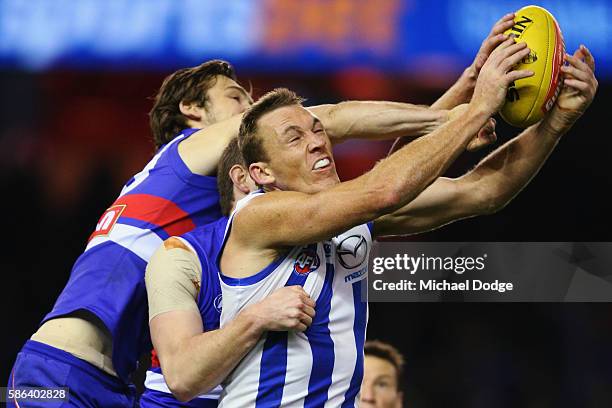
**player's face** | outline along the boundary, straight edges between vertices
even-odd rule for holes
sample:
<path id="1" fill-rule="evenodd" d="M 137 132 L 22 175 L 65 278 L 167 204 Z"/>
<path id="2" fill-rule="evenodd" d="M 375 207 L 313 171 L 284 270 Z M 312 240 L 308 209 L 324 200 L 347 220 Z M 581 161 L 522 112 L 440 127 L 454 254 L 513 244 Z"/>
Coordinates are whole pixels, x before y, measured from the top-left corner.
<path id="1" fill-rule="evenodd" d="M 330 188 L 340 182 L 336 170 L 333 158 L 331 143 L 321 122 L 307 110 L 300 106 L 287 106 L 263 115 L 258 124 L 261 134 L 264 139 L 263 145 L 269 159 L 269 166 L 274 178 L 273 188 L 284 190 L 314 193 Z"/>
<path id="2" fill-rule="evenodd" d="M 397 376 L 395 367 L 387 360 L 372 356 L 366 356 L 364 362 L 364 376 L 361 389 L 360 403 L 360 407 L 365 408 L 402 408 L 402 393 L 398 391 Z"/>
<path id="3" fill-rule="evenodd" d="M 228 119 L 233 116 L 242 113 L 252 105 L 253 101 L 251 97 L 244 88 L 234 81 L 226 76 L 218 75 L 214 85 L 208 90 L 207 95 L 208 99 L 206 107 L 207 124 L 213 124 Z"/>

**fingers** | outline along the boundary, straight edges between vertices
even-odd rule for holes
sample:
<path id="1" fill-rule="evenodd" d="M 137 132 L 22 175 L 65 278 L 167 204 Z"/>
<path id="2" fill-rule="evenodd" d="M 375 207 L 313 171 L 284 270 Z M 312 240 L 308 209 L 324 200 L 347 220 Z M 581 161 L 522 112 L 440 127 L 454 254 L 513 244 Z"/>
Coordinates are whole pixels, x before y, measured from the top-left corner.
<path id="1" fill-rule="evenodd" d="M 512 71 L 507 74 L 507 78 L 509 82 L 510 83 L 520 79 L 526 78 L 530 77 L 534 75 L 534 72 L 530 70 L 520 70 L 516 71 Z"/>
<path id="2" fill-rule="evenodd" d="M 595 71 L 595 61 L 593 56 L 589 49 L 586 46 L 582 45 L 579 47 L 582 52 L 583 56 L 583 58 L 585 62 L 594 73 Z"/>
<path id="3" fill-rule="evenodd" d="M 508 28 L 512 27 L 513 24 L 514 26 L 514 17 L 517 15 L 513 13 L 509 13 L 504 16 L 495 22 L 495 24 L 491 30 L 491 34 L 495 34 L 502 33 L 507 30 L 505 30 L 497 31 L 496 28 L 503 24 L 511 21 L 512 25 Z"/>
<path id="4" fill-rule="evenodd" d="M 512 36 L 507 36 L 507 39 L 504 41 L 493 51 L 492 56 L 499 56 L 503 51 L 512 46 L 517 44 L 514 37 Z M 527 45 L 524 43 L 517 43 L 519 44 L 523 44 Z"/>
<path id="5" fill-rule="evenodd" d="M 304 305 L 303 310 L 302 308 L 303 313 L 304 313 L 312 318 L 314 317 L 316 313 L 314 308 L 313 308 L 309 306 Z"/>
<path id="6" fill-rule="evenodd" d="M 525 42 L 521 42 L 510 46 L 503 50 L 500 54 L 500 58 L 503 58 L 499 64 L 500 68 L 501 68 L 506 72 L 512 69 L 516 65 L 524 58 L 529 55 L 530 51 Z"/>
<path id="7" fill-rule="evenodd" d="M 496 142 L 497 140 L 497 136 L 495 132 L 491 133 L 485 132 L 481 130 L 478 135 L 469 143 L 467 147 L 467 151 L 471 152 L 475 152 Z"/>
<path id="8" fill-rule="evenodd" d="M 514 24 L 514 21 L 515 13 L 509 13 L 504 16 L 499 20 L 496 22 L 492 29 L 489 35 L 493 35 L 500 34 L 511 28 Z"/>
<path id="9" fill-rule="evenodd" d="M 491 37 L 487 38 L 483 44 L 481 49 L 480 52 L 487 55 L 490 55 L 494 49 L 495 49 L 501 44 L 509 38 L 507 35 L 502 34 L 498 34 Z"/>
<path id="10" fill-rule="evenodd" d="M 496 125 L 496 121 L 494 118 L 490 118 L 486 125 L 483 128 L 484 131 L 491 133 L 495 131 Z"/>
<path id="11" fill-rule="evenodd" d="M 315 308 L 316 304 L 316 303 L 313 299 L 308 296 L 306 298 L 302 299 L 305 305 L 309 306 L 311 308 Z"/>
<path id="12" fill-rule="evenodd" d="M 570 65 L 578 69 L 586 71 L 590 71 L 594 74 L 595 66 L 595 62 L 594 58 L 590 52 L 587 48 L 581 45 L 579 49 L 575 51 L 574 55 L 565 54 L 564 60 Z"/>
<path id="13" fill-rule="evenodd" d="M 589 81 L 592 76 L 592 74 L 589 68 L 589 72 L 587 72 L 583 70 L 575 68 L 574 66 L 569 65 L 567 66 L 563 66 L 561 67 L 561 71 L 565 74 L 567 79 L 576 78 L 574 79 L 579 79 L 583 81 Z"/>
<path id="14" fill-rule="evenodd" d="M 568 65 L 583 71 L 592 71 L 590 67 L 588 66 L 586 62 L 582 61 L 582 59 L 578 57 L 573 55 L 566 54 L 565 53 L 564 60 L 568 62 L 569 65 Z M 581 50 L 577 51 L 578 52 Z"/>
<path id="15" fill-rule="evenodd" d="M 589 89 L 589 84 L 579 80 L 573 79 L 565 79 L 563 83 L 564 85 L 565 86 L 573 88 L 583 92 L 587 92 Z"/>
<path id="16" fill-rule="evenodd" d="M 467 150 L 472 152 L 480 149 L 489 145 L 493 143 L 497 140 L 497 136 L 495 130 L 496 122 L 494 118 L 490 118 L 486 125 L 482 127 L 479 131 L 477 135 L 468 145 Z"/>
<path id="17" fill-rule="evenodd" d="M 516 44 L 514 37 L 510 36 L 509 35 L 508 39 L 499 44 L 495 50 L 491 54 L 489 58 L 489 63 L 495 66 L 499 66 L 510 56 L 512 56 L 519 52 L 524 52 L 525 49 L 528 49 L 526 43 L 522 42 Z M 519 60 L 524 57 L 524 54 Z"/>
<path id="18" fill-rule="evenodd" d="M 309 327 L 312 323 L 313 319 L 312 317 L 304 313 L 302 313 L 299 318 L 299 324 Z"/>
<path id="19" fill-rule="evenodd" d="M 564 59 L 567 61 L 568 65 L 564 65 L 560 68 L 564 75 L 564 82 L 566 86 L 588 93 L 590 88 L 597 89 L 598 84 L 593 71 L 595 64 L 593 56 L 587 48 L 582 46 L 572 55 L 566 54 Z"/>

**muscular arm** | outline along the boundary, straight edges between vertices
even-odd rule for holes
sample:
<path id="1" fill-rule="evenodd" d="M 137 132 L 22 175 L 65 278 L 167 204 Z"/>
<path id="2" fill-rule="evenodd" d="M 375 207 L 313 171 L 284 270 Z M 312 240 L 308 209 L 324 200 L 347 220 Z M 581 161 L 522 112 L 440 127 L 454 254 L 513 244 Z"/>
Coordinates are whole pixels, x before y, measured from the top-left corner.
<path id="1" fill-rule="evenodd" d="M 263 301 L 246 308 L 221 329 L 203 332 L 203 324 L 196 301 L 198 294 L 197 286 L 192 283 L 202 275 L 199 262 L 189 248 L 176 238 L 171 238 L 156 251 L 147 267 L 145 278 L 149 300 L 151 335 L 168 387 L 179 400 L 186 401 L 217 386 L 255 345 L 265 330 L 304 330 L 312 321 L 314 303 L 307 296 L 301 288 L 289 287 L 279 290 Z"/>
<path id="2" fill-rule="evenodd" d="M 393 213 L 384 216 L 374 221 L 374 236 L 415 234 L 437 228 L 457 220 L 498 211 L 510 202 L 529 182 L 537 173 L 557 144 L 562 134 L 550 131 L 544 122 L 530 127 L 482 160 L 474 169 L 457 179 L 439 178 L 413 201 Z"/>
<path id="3" fill-rule="evenodd" d="M 393 139 L 399 136 L 419 136 L 429 133 L 447 121 L 448 112 L 443 110 L 436 110 L 425 107 L 395 102 L 357 101 L 348 101 L 333 105 L 322 105 L 307 108 L 318 117 L 326 128 L 331 141 L 335 144 L 353 138 L 375 140 Z M 221 154 L 231 139 L 237 136 L 242 116 L 237 115 L 229 119 L 210 126 L 197 132 L 186 140 L 180 143 L 178 148 L 180 156 L 192 172 L 196 174 L 214 176 Z"/>
<path id="4" fill-rule="evenodd" d="M 428 107 L 403 103 L 379 101 L 348 101 L 333 105 L 323 105 L 307 108 L 321 120 L 333 144 L 337 144 L 349 139 L 385 140 L 401 136 L 416 137 L 430 133 L 448 120 L 448 111 L 439 109 L 432 109 Z"/>
<path id="5" fill-rule="evenodd" d="M 582 45 L 572 56 L 566 55 L 567 66 L 561 67 L 565 77 L 564 85 L 557 101 L 550 113 L 540 122 L 526 129 L 517 137 L 492 153 L 467 174 L 457 179 L 440 178 L 412 202 L 394 213 L 377 219 L 374 226 L 374 234 L 378 236 L 417 233 L 433 229 L 459 219 L 497 211 L 509 203 L 529 182 L 537 173 L 557 144 L 562 135 L 566 133 L 582 115 L 593 100 L 599 84 L 594 75 L 595 61 L 589 50 Z"/>

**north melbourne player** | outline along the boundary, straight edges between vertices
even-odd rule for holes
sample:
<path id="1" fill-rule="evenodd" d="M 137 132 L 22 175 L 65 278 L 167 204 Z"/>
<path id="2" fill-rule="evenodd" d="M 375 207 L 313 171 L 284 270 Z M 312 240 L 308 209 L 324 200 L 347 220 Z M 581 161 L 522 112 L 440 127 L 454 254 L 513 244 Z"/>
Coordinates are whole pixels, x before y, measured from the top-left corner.
<path id="1" fill-rule="evenodd" d="M 348 182 L 340 183 L 335 170 L 330 141 L 320 120 L 302 107 L 299 98 L 288 90 L 277 90 L 263 97 L 245 114 L 240 131 L 241 148 L 252 178 L 262 189 L 240 201 L 231 217 L 220 259 L 223 299 L 222 326 L 229 323 L 239 311 L 281 287 L 300 284 L 316 303 L 314 322 L 305 332 L 269 332 L 246 356 L 225 381 L 220 406 L 352 406 L 356 404 L 363 375 L 363 351 L 368 304 L 362 296 L 367 270 L 367 259 L 372 237 L 420 232 L 461 218 L 490 212 L 502 207 L 518 193 L 537 172 L 561 137 L 582 114 L 593 99 L 597 85 L 590 63 L 593 57 L 583 47 L 573 56 L 567 56 L 566 83 L 554 108 L 547 117 L 495 151 L 466 176 L 453 180 L 438 178 L 474 136 L 502 106 L 509 83 L 534 74 L 528 71 L 512 71 L 512 67 L 530 52 L 524 43 L 517 44 L 510 38 L 495 49 L 481 70 L 471 102 L 465 108 L 464 113 L 428 135 L 400 149 L 364 175 Z"/>

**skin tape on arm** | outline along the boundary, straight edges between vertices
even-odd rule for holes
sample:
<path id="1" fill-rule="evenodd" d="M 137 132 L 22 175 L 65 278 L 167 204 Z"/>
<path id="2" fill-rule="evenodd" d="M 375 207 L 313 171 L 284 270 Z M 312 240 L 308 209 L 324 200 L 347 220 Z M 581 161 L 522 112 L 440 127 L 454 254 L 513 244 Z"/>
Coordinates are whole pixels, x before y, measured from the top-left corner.
<path id="1" fill-rule="evenodd" d="M 148 264 L 145 276 L 149 302 L 149 320 L 162 313 L 179 310 L 193 310 L 200 313 L 196 302 L 200 288 L 202 272 L 200 263 L 197 257 L 192 251 L 181 248 L 174 248 L 168 249 L 162 245 L 155 253 Z"/>

